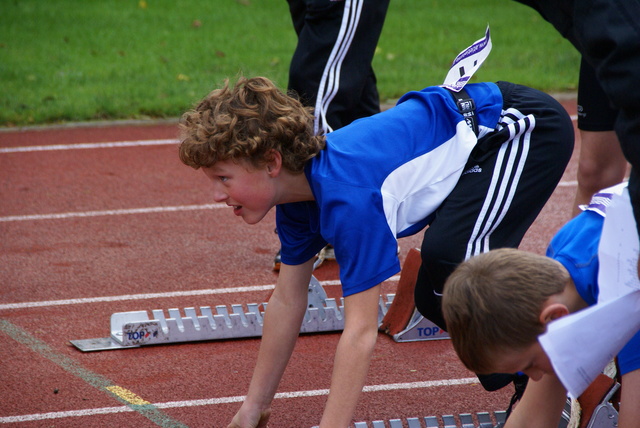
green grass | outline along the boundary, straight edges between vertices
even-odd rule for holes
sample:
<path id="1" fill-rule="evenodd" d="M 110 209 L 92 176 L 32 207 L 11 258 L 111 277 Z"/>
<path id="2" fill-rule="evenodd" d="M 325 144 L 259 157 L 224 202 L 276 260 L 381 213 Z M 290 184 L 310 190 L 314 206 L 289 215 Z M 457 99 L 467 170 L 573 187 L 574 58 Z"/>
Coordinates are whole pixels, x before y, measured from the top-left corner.
<path id="1" fill-rule="evenodd" d="M 265 75 L 282 87 L 286 86 L 289 61 L 296 42 L 285 0 L 0 0 L 0 83 L 0 126 L 10 126 L 77 121 L 178 116 L 227 77 Z M 493 51 L 476 76 L 476 80 L 508 80 L 529 85 L 550 92 L 575 90 L 579 56 L 567 41 L 531 9 L 509 0 L 470 1 L 466 0 L 392 0 L 374 63 L 382 101 L 395 99 L 407 91 L 441 83 L 453 58 L 462 50 L 483 35 L 487 23 L 491 26 Z"/>

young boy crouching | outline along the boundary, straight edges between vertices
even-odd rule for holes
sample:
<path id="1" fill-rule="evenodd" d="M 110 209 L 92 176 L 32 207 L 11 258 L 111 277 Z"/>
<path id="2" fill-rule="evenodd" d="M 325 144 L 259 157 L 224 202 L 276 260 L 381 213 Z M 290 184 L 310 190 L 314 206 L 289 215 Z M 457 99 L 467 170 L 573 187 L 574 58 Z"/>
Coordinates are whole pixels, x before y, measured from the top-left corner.
<path id="1" fill-rule="evenodd" d="M 573 125 L 565 109 L 550 96 L 531 88 L 506 82 L 466 84 L 463 94 L 438 86 L 406 93 L 392 109 L 357 121 L 323 136 L 313 132 L 314 115 L 297 100 L 278 89 L 268 78 L 254 77 L 215 90 L 182 116 L 180 158 L 184 164 L 203 171 L 210 181 L 212 199 L 229 207 L 248 224 L 257 224 L 274 208 L 283 264 L 265 314 L 262 340 L 248 394 L 229 427 L 263 427 L 270 418 L 272 401 L 292 354 L 308 304 L 308 289 L 317 253 L 328 244 L 334 246 L 344 300 L 345 325 L 335 352 L 330 391 L 320 422 L 321 428 L 349 427 L 364 387 L 378 332 L 380 284 L 400 271 L 398 239 L 425 231 L 421 250 L 422 263 L 416 286 L 416 307 L 435 324 L 441 319 L 440 294 L 447 274 L 469 255 L 501 247 L 517 246 L 559 182 L 573 151 Z"/>
<path id="2" fill-rule="evenodd" d="M 566 399 L 566 391 L 556 374 L 548 356 L 538 341 L 538 337 L 546 331 L 548 322 L 596 304 L 599 291 L 598 278 L 598 249 L 604 217 L 594 211 L 586 210 L 564 226 L 552 239 L 546 257 L 515 249 L 496 249 L 474 257 L 460 264 L 445 284 L 442 307 L 448 330 L 455 350 L 466 367 L 475 372 L 484 374 L 524 372 L 530 379 L 522 398 L 508 419 L 505 427 L 553 427 L 558 425 Z M 640 331 L 625 346 L 617 356 L 622 380 L 619 426 L 625 428 L 640 426 Z"/>

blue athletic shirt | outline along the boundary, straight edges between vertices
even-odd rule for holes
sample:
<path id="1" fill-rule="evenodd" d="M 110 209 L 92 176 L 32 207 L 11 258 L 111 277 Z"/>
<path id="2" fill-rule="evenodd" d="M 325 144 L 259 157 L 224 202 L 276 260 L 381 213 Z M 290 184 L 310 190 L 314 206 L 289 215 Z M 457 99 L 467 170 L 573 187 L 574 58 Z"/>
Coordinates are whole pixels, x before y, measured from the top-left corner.
<path id="1" fill-rule="evenodd" d="M 309 260 L 329 242 L 334 246 L 344 296 L 364 291 L 382 282 L 401 270 L 397 254 L 397 239 L 417 233 L 429 224 L 435 211 L 454 188 L 478 139 L 495 129 L 502 112 L 502 95 L 496 84 L 489 82 L 466 85 L 467 92 L 475 101 L 479 127 L 478 138 L 467 125 L 448 91 L 437 86 L 407 93 L 400 99 L 395 107 L 370 117 L 357 120 L 351 124 L 328 134 L 326 148 L 306 164 L 305 173 L 316 201 L 277 205 L 276 224 L 281 243 L 282 263 L 296 266 Z"/>
<path id="2" fill-rule="evenodd" d="M 598 249 L 604 218 L 599 212 L 587 209 L 574 218 L 559 230 L 550 243 L 546 255 L 560 262 L 569 272 L 578 292 L 585 302 L 591 306 L 597 303 L 599 289 L 597 280 L 599 267 L 598 256 Z M 618 354 L 618 363 L 622 375 L 640 368 L 640 333 L 638 331 Z"/>

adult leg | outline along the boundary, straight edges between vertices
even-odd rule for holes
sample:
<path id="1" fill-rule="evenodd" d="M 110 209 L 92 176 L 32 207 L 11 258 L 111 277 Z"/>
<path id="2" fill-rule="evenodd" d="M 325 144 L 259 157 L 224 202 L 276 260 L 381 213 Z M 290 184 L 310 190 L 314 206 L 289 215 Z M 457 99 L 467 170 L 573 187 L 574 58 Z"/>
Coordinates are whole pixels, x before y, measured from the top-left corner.
<path id="1" fill-rule="evenodd" d="M 609 99 L 620 111 L 615 127 L 625 157 L 632 165 L 629 187 L 637 227 L 640 232 L 640 176 L 638 175 L 640 166 L 640 87 L 638 83 L 640 76 L 640 12 L 640 0 L 582 0 L 575 3 L 575 37 L 583 55 L 595 68 L 597 77 Z"/>
<path id="2" fill-rule="evenodd" d="M 290 8 L 298 36 L 298 44 L 291 61 L 289 76 L 289 88 L 297 92 L 305 104 L 315 107 L 317 119 L 317 132 L 328 132 L 346 125 L 356 119 L 379 112 L 379 101 L 375 76 L 371 64 L 387 12 L 389 0 L 370 2 L 362 0 L 346 0 L 340 1 L 316 0 L 305 2 L 304 24 L 300 26 L 299 7 L 293 8 L 295 2 L 290 1 Z"/>
<path id="3" fill-rule="evenodd" d="M 578 127 L 580 131 L 581 143 L 577 176 L 578 185 L 573 208 L 573 216 L 581 212 L 580 205 L 588 204 L 593 194 L 600 190 L 618 183 L 622 181 L 626 175 L 627 169 L 627 162 L 622 152 L 620 144 L 614 129 L 614 125 L 618 113 L 616 109 L 612 108 L 608 99 L 597 79 L 595 71 L 583 58 L 581 62 L 578 95 Z"/>
<path id="4" fill-rule="evenodd" d="M 290 15 L 294 29 L 297 35 L 299 36 L 304 26 L 306 6 L 306 0 L 287 0 L 289 8 Z"/>
<path id="5" fill-rule="evenodd" d="M 639 234 L 640 232 L 640 156 L 640 88 L 638 84 L 640 73 L 640 0 L 516 0 L 535 9 L 578 49 L 581 54 L 595 69 L 598 80 L 607 96 L 616 108 L 620 110 L 615 126 L 615 130 L 621 145 L 625 157 L 632 167 L 629 183 L 629 191 Z"/>

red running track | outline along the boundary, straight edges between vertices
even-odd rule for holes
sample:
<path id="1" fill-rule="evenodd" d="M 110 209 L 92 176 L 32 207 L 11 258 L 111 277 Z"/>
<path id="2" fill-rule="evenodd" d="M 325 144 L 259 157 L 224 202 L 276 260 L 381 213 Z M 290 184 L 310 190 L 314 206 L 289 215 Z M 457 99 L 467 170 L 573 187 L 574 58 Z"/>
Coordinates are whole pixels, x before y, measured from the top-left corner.
<path id="1" fill-rule="evenodd" d="M 228 292 L 227 288 L 275 284 L 276 276 L 270 267 L 278 245 L 272 215 L 256 226 L 247 226 L 227 209 L 201 207 L 212 203 L 204 175 L 180 164 L 175 141 L 175 123 L 137 126 L 70 127 L 0 131 L 0 396 L 0 425 L 24 427 L 180 426 L 197 427 L 226 427 L 247 389 L 260 339 L 243 339 L 179 344 L 83 354 L 70 344 L 70 340 L 108 337 L 110 314 L 117 312 L 266 302 L 269 290 L 173 297 L 166 293 L 210 289 Z M 396 344 L 390 337 L 380 334 L 367 382 L 369 389 L 362 395 L 353 421 L 365 421 L 505 410 L 512 392 L 511 387 L 489 394 L 458 361 L 448 340 Z M 309 427 L 319 422 L 330 381 L 333 352 L 340 334 L 302 335 L 274 402 L 270 427 Z M 523 249 L 542 253 L 549 238 L 569 217 L 575 186 L 576 158 L 575 154 L 562 182 L 523 241 Z M 337 279 L 337 266 L 328 262 L 315 272 L 320 281 Z M 82 146 L 78 144 L 154 140 L 150 145 Z M 402 260 L 411 247 L 419 247 L 420 236 L 400 240 Z M 329 297 L 339 296 L 339 286 L 327 285 Z M 575 114 L 575 100 L 563 101 L 570 114 Z M 382 291 L 393 294 L 396 282 L 386 282 Z M 158 208 L 137 213 L 126 210 Z"/>

